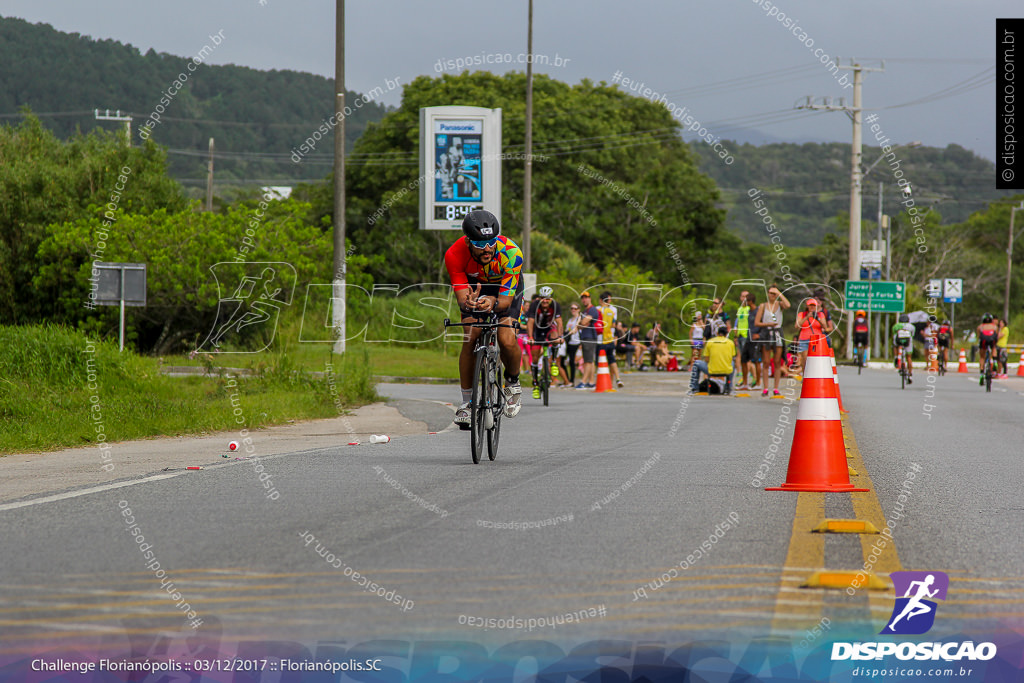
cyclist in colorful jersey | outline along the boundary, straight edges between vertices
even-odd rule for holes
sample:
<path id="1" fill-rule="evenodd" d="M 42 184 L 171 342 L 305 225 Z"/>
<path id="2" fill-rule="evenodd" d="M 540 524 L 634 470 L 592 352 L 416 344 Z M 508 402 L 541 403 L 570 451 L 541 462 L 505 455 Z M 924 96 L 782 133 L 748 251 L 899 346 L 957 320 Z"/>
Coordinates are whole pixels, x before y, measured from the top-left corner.
<path id="1" fill-rule="evenodd" d="M 895 346 L 900 346 L 904 348 L 904 359 L 907 369 L 907 383 L 912 384 L 912 362 L 911 358 L 913 350 L 913 339 L 916 332 L 915 326 L 909 322 L 909 314 L 901 314 L 897 322 L 892 326 L 893 341 Z"/>
<path id="2" fill-rule="evenodd" d="M 496 312 L 500 323 L 511 325 L 521 309 L 524 286 L 521 275 L 523 257 L 520 248 L 509 237 L 501 236 L 499 222 L 492 213 L 484 210 L 475 210 L 466 215 L 462 225 L 464 237 L 458 240 L 447 250 L 444 259 L 462 316 L 462 322 L 471 322 L 490 312 Z M 514 329 L 503 327 L 497 329 L 497 339 L 505 375 L 505 416 L 514 417 L 521 409 L 521 389 L 519 378 L 521 355 Z M 463 429 L 469 429 L 474 361 L 473 348 L 482 330 L 471 328 L 462 348 L 459 360 L 462 402 L 453 421 Z"/>
<path id="3" fill-rule="evenodd" d="M 938 347 L 944 363 L 948 363 L 948 353 L 953 341 L 953 328 L 950 320 L 944 320 L 937 330 L 937 337 Z"/>
<path id="4" fill-rule="evenodd" d="M 999 330 L 998 324 L 994 320 L 991 314 L 987 313 L 983 315 L 982 322 L 977 328 L 981 354 L 979 367 L 982 371 L 982 376 L 979 384 L 984 384 L 984 367 L 986 360 L 986 353 L 991 357 L 993 365 L 993 375 L 997 374 L 995 367 L 997 360 L 997 345 Z"/>
<path id="5" fill-rule="evenodd" d="M 855 311 L 853 326 L 853 343 L 859 357 L 863 359 L 865 351 L 869 346 L 869 319 L 866 311 L 862 310 Z"/>
<path id="6" fill-rule="evenodd" d="M 534 388 L 532 394 L 534 399 L 539 399 L 541 395 L 538 381 L 541 359 L 541 344 L 549 344 L 549 354 L 553 376 L 557 377 L 558 371 L 554 350 L 549 343 L 562 339 L 562 320 L 558 303 L 552 298 L 553 290 L 550 286 L 541 286 L 538 291 L 539 297 L 532 302 L 527 314 L 527 336 L 531 344 L 531 356 L 533 360 L 531 367 Z"/>

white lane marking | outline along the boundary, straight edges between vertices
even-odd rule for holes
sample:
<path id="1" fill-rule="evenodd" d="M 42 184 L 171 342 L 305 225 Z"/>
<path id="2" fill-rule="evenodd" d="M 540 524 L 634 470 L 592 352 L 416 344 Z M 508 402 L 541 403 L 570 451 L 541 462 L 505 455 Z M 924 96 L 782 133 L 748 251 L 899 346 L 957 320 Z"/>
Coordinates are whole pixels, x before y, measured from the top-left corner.
<path id="1" fill-rule="evenodd" d="M 42 497 L 19 502 L 0 504 L 0 512 L 34 505 L 63 500 L 138 484 L 180 476 L 187 473 L 183 471 L 178 473 L 156 475 L 142 479 L 120 482 Z"/>

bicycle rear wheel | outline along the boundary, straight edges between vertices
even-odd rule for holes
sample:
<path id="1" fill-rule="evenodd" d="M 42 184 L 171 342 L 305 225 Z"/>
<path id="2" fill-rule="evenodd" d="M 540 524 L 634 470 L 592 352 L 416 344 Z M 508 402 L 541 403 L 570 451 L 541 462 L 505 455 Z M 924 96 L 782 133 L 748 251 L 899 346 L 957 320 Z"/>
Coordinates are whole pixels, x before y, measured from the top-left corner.
<path id="1" fill-rule="evenodd" d="M 501 364 L 495 359 L 490 365 L 494 380 L 490 383 L 492 399 L 491 406 L 493 417 L 493 424 L 487 431 L 487 448 L 489 461 L 494 461 L 497 455 L 504 404 L 504 395 L 503 391 L 504 381 L 504 375 Z"/>
<path id="2" fill-rule="evenodd" d="M 490 398 L 487 394 L 488 384 L 486 354 L 485 347 L 477 351 L 473 378 L 471 412 L 471 454 L 474 465 L 479 463 L 484 449 L 487 413 L 490 409 Z"/>
<path id="3" fill-rule="evenodd" d="M 986 364 L 985 378 L 986 392 L 991 392 L 992 373 L 991 362 L 989 360 Z"/>
<path id="4" fill-rule="evenodd" d="M 900 365 L 901 389 L 905 389 L 907 376 L 906 363 L 906 355 L 901 353 Z"/>

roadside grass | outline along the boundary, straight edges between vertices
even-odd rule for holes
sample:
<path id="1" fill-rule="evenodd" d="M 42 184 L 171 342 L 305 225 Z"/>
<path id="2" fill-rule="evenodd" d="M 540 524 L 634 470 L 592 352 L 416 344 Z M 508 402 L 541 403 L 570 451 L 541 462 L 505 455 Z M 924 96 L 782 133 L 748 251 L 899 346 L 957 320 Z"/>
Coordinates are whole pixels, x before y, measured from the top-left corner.
<path id="1" fill-rule="evenodd" d="M 89 342 L 83 333 L 57 326 L 0 327 L 0 454 L 41 451 L 158 436 L 175 436 L 245 428 L 253 429 L 290 420 L 338 416 L 338 404 L 346 410 L 376 400 L 369 354 L 357 349 L 332 363 L 332 377 L 314 377 L 286 352 L 264 354 L 253 362 L 253 376 L 234 378 L 223 372 L 213 377 L 171 378 L 160 373 L 161 359 L 142 357 L 130 351 L 119 352 L 115 343 Z M 327 369 L 322 361 L 317 370 Z"/>

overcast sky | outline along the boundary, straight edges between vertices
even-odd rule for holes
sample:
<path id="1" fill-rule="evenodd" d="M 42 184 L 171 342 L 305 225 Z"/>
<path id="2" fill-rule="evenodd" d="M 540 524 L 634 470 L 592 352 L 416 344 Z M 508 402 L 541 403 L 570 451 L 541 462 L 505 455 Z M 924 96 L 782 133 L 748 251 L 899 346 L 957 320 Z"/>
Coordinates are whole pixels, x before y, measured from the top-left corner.
<path id="1" fill-rule="evenodd" d="M 876 68 L 885 59 L 885 72 L 864 75 L 863 107 L 877 110 L 877 122 L 894 144 L 917 140 L 938 148 L 955 142 L 992 160 L 995 156 L 994 53 L 995 18 L 1023 14 L 1021 0 L 853 0 L 825 2 L 821 0 L 597 0 L 535 0 L 534 51 L 553 62 L 535 69 L 572 84 L 584 78 L 610 82 L 617 72 L 667 96 L 667 101 L 692 113 L 713 135 L 729 138 L 740 124 L 782 141 L 812 139 L 850 142 L 852 126 L 844 112 L 793 112 L 806 96 L 844 98 L 852 105 L 852 88 L 844 88 L 813 53 L 817 48 L 847 64 L 851 57 Z M 177 0 L 173 3 L 135 0 L 1 0 L 0 15 L 47 23 L 62 31 L 112 39 L 181 56 L 192 56 L 221 29 L 225 39 L 207 62 L 267 69 L 289 69 L 333 76 L 335 3 L 330 0 Z M 444 0 L 347 0 L 347 89 L 364 92 L 397 78 L 404 84 L 419 75 L 437 75 L 438 61 L 526 52 L 527 0 Z M 525 68 L 524 64 L 473 66 L 501 73 Z M 381 98 L 385 104 L 398 104 L 397 90 Z M 926 103 L 895 107 L 924 98 Z M 333 103 L 325 103 L 326 117 Z"/>

